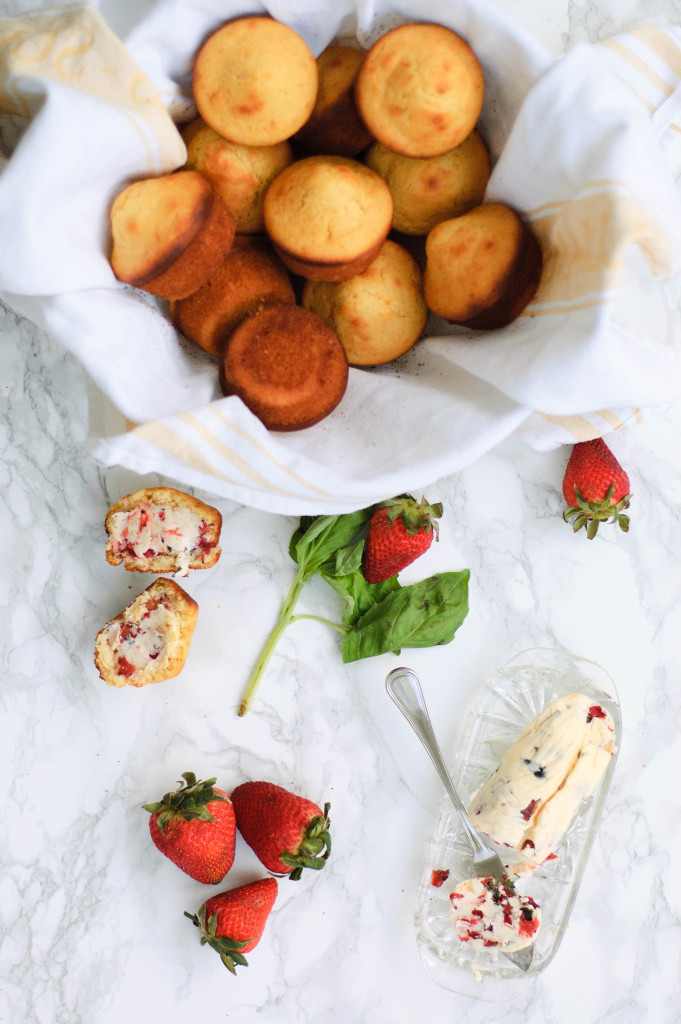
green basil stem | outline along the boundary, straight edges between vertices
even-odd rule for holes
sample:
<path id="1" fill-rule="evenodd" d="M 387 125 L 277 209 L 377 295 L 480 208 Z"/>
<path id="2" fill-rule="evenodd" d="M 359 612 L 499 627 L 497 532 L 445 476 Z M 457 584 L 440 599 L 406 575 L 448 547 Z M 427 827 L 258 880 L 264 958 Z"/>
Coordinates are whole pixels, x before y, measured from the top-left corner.
<path id="1" fill-rule="evenodd" d="M 263 675 L 280 637 L 286 628 L 294 621 L 301 618 L 311 618 L 323 622 L 345 634 L 347 628 L 318 616 L 310 615 L 294 615 L 293 612 L 301 592 L 310 575 L 300 568 L 296 574 L 294 580 L 283 604 L 277 621 L 257 661 L 249 680 L 238 711 L 238 717 L 244 716 L 249 709 Z"/>
<path id="2" fill-rule="evenodd" d="M 311 614 L 298 614 L 291 617 L 290 622 L 297 621 L 303 619 L 311 619 L 322 623 L 336 630 L 343 635 L 347 633 L 350 627 L 339 624 L 323 617 Z"/>

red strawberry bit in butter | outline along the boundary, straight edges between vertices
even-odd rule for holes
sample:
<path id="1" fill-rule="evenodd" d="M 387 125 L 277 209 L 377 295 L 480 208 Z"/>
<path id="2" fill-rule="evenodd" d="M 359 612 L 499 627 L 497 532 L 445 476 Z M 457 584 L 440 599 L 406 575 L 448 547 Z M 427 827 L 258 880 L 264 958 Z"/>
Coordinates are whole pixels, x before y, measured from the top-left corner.
<path id="1" fill-rule="evenodd" d="M 190 560 L 199 552 L 208 551 L 213 546 L 207 536 L 210 527 L 204 520 L 200 519 L 192 509 L 182 507 L 174 508 L 164 508 L 148 502 L 137 506 L 128 512 L 117 512 L 112 516 L 108 526 L 113 553 L 147 560 L 160 555 L 170 555 L 176 558 L 178 571 L 183 575 L 188 575 Z"/>

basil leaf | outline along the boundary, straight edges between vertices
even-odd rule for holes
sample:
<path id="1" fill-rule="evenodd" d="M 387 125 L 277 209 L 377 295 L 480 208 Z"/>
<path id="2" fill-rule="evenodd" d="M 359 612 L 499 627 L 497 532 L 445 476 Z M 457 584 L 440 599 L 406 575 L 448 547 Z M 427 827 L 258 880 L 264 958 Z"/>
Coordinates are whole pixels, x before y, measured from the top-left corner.
<path id="1" fill-rule="evenodd" d="M 316 519 L 321 517 L 315 516 L 302 516 L 300 519 L 299 526 L 294 532 L 289 543 L 289 554 L 293 561 L 298 561 L 295 552 L 297 544 L 304 534 Z"/>
<path id="2" fill-rule="evenodd" d="M 295 560 L 309 577 L 320 570 L 320 568 L 334 553 L 338 549 L 344 547 L 356 538 L 360 531 L 370 518 L 374 510 L 374 506 L 354 512 L 335 516 L 321 516 L 314 518 L 307 528 L 303 529 L 304 523 L 301 519 L 300 536 L 296 530 L 290 546 L 291 557 Z"/>
<path id="3" fill-rule="evenodd" d="M 345 636 L 342 648 L 343 662 L 349 662 L 389 652 L 397 652 L 404 647 L 426 647 L 449 643 L 468 613 L 468 594 L 469 570 L 439 574 L 388 594 L 357 620 L 354 626 Z"/>
<path id="4" fill-rule="evenodd" d="M 337 550 L 331 558 L 321 566 L 320 571 L 324 578 L 346 576 L 361 570 L 364 540 L 360 539 L 355 543 Z"/>
<path id="5" fill-rule="evenodd" d="M 345 599 L 342 614 L 342 620 L 345 625 L 354 626 L 359 619 L 371 608 L 383 599 L 389 593 L 402 588 L 396 576 L 377 584 L 371 584 L 366 581 L 360 570 L 347 575 L 329 575 L 322 569 L 322 577 Z"/>

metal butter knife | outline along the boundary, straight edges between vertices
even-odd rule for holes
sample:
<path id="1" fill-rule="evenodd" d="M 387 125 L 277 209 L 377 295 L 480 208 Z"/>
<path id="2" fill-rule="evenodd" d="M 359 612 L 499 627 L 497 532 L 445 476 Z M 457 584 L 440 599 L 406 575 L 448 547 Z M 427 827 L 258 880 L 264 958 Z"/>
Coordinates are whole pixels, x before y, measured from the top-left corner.
<path id="1" fill-rule="evenodd" d="M 386 679 L 386 688 L 389 695 L 415 731 L 431 759 L 458 815 L 462 826 L 472 848 L 474 870 L 478 877 L 490 876 L 500 880 L 505 874 L 504 866 L 499 856 L 469 821 L 465 807 L 453 784 L 434 733 L 418 677 L 414 671 L 405 667 L 398 667 L 390 672 Z M 505 953 L 504 956 L 525 972 L 529 970 L 534 958 L 534 943 L 518 951 Z"/>

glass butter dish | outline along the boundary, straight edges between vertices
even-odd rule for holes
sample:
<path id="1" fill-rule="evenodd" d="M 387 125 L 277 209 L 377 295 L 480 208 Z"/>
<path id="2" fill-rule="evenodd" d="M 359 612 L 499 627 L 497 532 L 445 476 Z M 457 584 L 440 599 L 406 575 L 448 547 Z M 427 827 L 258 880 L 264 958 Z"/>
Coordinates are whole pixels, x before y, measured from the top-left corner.
<path id="1" fill-rule="evenodd" d="M 449 766 L 454 783 L 466 805 L 499 765 L 502 756 L 521 733 L 554 699 L 578 692 L 591 698 L 609 713 L 615 728 L 615 751 L 590 798 L 583 800 L 552 858 L 515 883 L 518 892 L 532 896 L 542 908 L 542 925 L 535 943 L 534 963 L 526 974 L 496 949 L 472 949 L 457 938 L 449 916 L 449 894 L 459 882 L 474 875 L 469 844 L 448 798 L 443 802 L 433 835 L 429 840 L 415 908 L 416 939 L 421 958 L 428 975 L 441 986 L 464 995 L 490 1001 L 503 1001 L 527 989 L 554 958 L 565 932 L 607 796 L 621 742 L 621 716 L 615 684 L 607 672 L 597 664 L 564 651 L 536 648 L 519 653 L 496 672 L 477 695 L 467 719 L 463 721 L 456 757 Z M 496 848 L 505 864 L 516 865 L 523 855 L 501 845 Z M 441 872 L 449 872 L 441 885 L 433 884 Z"/>

